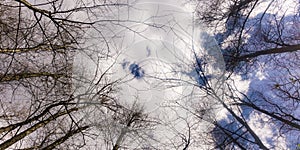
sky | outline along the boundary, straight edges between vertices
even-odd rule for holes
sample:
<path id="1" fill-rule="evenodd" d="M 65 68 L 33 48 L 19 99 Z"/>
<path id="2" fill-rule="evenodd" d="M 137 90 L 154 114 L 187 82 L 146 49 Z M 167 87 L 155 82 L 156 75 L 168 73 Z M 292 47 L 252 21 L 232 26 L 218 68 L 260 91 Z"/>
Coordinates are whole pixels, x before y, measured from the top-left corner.
<path id="1" fill-rule="evenodd" d="M 103 33 L 114 38 L 108 39 L 111 44 L 110 55 L 113 57 L 108 60 L 103 60 L 99 64 L 114 64 L 110 70 L 112 79 L 122 78 L 123 83 L 121 84 L 119 93 L 117 94 L 120 101 L 123 105 L 129 105 L 136 102 L 140 103 L 151 116 L 160 118 L 165 123 L 172 123 L 167 126 L 161 124 L 153 134 L 155 138 L 161 139 L 161 143 L 170 142 L 165 139 L 172 139 L 175 134 L 169 131 L 172 126 L 173 130 L 185 132 L 187 125 L 182 119 L 178 118 L 178 113 L 183 118 L 189 119 L 192 115 L 186 110 L 176 108 L 176 109 L 165 107 L 172 105 L 179 107 L 176 103 L 184 105 L 191 103 L 191 99 L 197 99 L 201 92 L 194 91 L 192 84 L 205 84 L 204 80 L 198 79 L 195 66 L 196 58 L 205 57 L 209 63 L 205 69 L 208 75 L 208 79 L 213 78 L 217 78 L 223 74 L 224 64 L 220 51 L 213 37 L 205 31 L 205 27 L 195 23 L 195 18 L 190 5 L 184 3 L 180 0 L 152 1 L 154 0 L 139 0 L 132 2 L 131 8 L 125 7 L 116 11 L 125 13 L 118 13 L 117 18 L 125 21 L 109 27 L 108 31 L 114 31 L 113 35 L 118 35 L 118 37 L 110 36 L 113 33 Z M 79 59 L 75 65 L 79 68 L 85 68 L 83 72 L 90 74 L 97 72 L 97 64 L 92 65 L 85 54 L 78 54 L 77 58 Z M 110 67 L 110 65 L 106 67 L 101 66 L 101 72 Z M 176 137 L 179 144 L 181 139 Z M 179 81 L 183 79 L 186 83 Z M 205 129 L 204 125 L 200 129 Z M 210 49 L 206 52 L 204 49 Z M 95 40 L 95 44 L 99 43 Z M 89 33 L 92 35 L 96 33 Z"/>
<path id="2" fill-rule="evenodd" d="M 133 134 L 141 133 L 140 137 L 151 145 L 158 147 L 175 144 L 173 148 L 182 148 L 182 138 L 192 136 L 191 149 L 206 149 L 211 147 L 203 142 L 208 136 L 200 136 L 215 128 L 210 124 L 195 117 L 194 111 L 205 115 L 199 117 L 212 121 L 210 117 L 214 118 L 221 123 L 227 123 L 231 121 L 228 112 L 214 99 L 206 95 L 206 91 L 201 89 L 209 84 L 216 91 L 212 95 L 221 97 L 224 95 L 225 65 L 220 49 L 211 30 L 198 22 L 193 10 L 195 6 L 191 3 L 187 3 L 183 0 L 123 0 L 130 6 L 118 7 L 113 7 L 109 10 L 95 10 L 96 16 L 90 17 L 80 12 L 70 15 L 75 19 L 87 21 L 100 21 L 84 34 L 89 40 L 84 41 L 86 49 L 77 52 L 73 66 L 74 75 L 82 79 L 81 81 L 74 80 L 75 95 L 79 97 L 78 104 L 87 104 L 89 100 L 93 99 L 94 92 L 98 90 L 96 84 L 104 72 L 108 74 L 101 84 L 105 85 L 109 81 L 120 79 L 115 95 L 119 103 L 130 108 L 137 104 L 141 105 L 149 116 L 157 119 L 161 122 L 153 129 L 145 130 L 131 129 Z M 235 73 L 231 75 L 230 82 L 226 82 L 231 86 L 235 86 L 239 91 L 255 98 L 257 97 L 256 92 L 261 92 L 265 96 L 270 98 L 276 102 L 280 103 L 273 91 L 272 85 L 286 76 L 289 70 L 276 67 L 271 64 L 259 64 L 260 68 L 255 68 L 250 75 L 246 76 Z M 268 147 L 276 146 L 282 149 L 293 147 L 299 140 L 298 132 L 282 136 L 277 139 L 272 138 L 280 136 L 275 124 L 269 124 L 265 123 L 270 117 L 244 109 L 243 114 L 251 127 Z M 88 121 L 99 123 L 95 132 L 99 132 L 99 138 L 111 138 L 114 142 L 125 128 L 109 114 L 101 116 L 93 115 L 85 115 Z M 284 2 L 280 10 L 275 12 L 278 18 L 284 15 L 293 15 L 296 7 L 288 7 L 298 2 L 294 0 L 277 0 L 275 4 L 279 5 Z M 255 21 L 256 17 L 261 15 L 263 8 L 271 1 L 267 0 L 260 3 L 249 18 Z M 127 146 L 131 148 L 140 144 L 133 136 L 128 135 L 127 143 L 132 144 Z M 77 4 L 71 1 L 64 1 L 63 6 L 66 10 Z M 249 30 L 249 40 L 257 41 L 250 34 L 258 29 L 254 27 Z M 285 60 L 293 59 L 292 55 L 280 55 L 276 56 Z M 275 8 L 270 7 L 265 18 L 271 17 Z M 295 27 L 287 19 L 286 24 L 293 32 Z M 293 112 L 295 116 L 299 117 L 300 107 Z M 19 96 L 8 91 L 7 97 Z M 275 23 L 266 21 L 262 23 L 268 25 Z M 299 70 L 293 70 L 292 74 L 299 74 Z M 289 103 L 285 103 L 281 105 L 289 108 Z M 205 110 L 199 108 L 212 108 L 212 110 Z M 103 108 L 101 111 L 105 112 L 110 111 Z M 95 140 L 88 144 L 96 144 Z M 239 110 L 233 107 L 232 109 L 237 112 Z M 236 94 L 242 98 L 243 94 Z M 42 3 L 33 0 L 33 3 Z M 280 63 L 288 63 L 286 60 Z M 260 59 L 265 61 L 264 56 Z M 300 89 L 291 89 L 296 91 Z M 231 101 L 226 99 L 224 101 Z"/>
<path id="3" fill-rule="evenodd" d="M 99 62 L 99 64 L 95 64 L 89 60 L 90 56 L 86 56 L 86 54 L 78 54 L 79 61 L 74 65 L 84 69 L 85 74 L 89 74 L 92 78 L 95 72 L 104 72 L 107 68 L 111 74 L 111 78 L 116 79 L 121 78 L 123 83 L 119 86 L 120 90 L 117 96 L 122 104 L 127 105 L 137 102 L 144 106 L 147 113 L 164 121 L 169 126 L 161 125 L 156 131 L 152 131 L 153 136 L 158 139 L 171 139 L 176 135 L 168 130 L 172 129 L 178 132 L 185 132 L 187 125 L 186 120 L 192 119 L 190 112 L 182 108 L 189 107 L 194 104 L 193 100 L 199 99 L 204 94 L 200 91 L 195 90 L 193 85 L 202 86 L 207 82 L 200 78 L 198 72 L 200 68 L 195 67 L 198 58 L 204 58 L 207 65 L 205 72 L 207 78 L 217 91 L 222 87 L 225 67 L 221 52 L 212 34 L 208 29 L 201 25 L 195 23 L 195 17 L 192 11 L 193 5 L 184 4 L 182 0 L 167 0 L 163 1 L 149 0 L 138 0 L 136 1 L 129 1 L 132 7 L 127 7 L 119 8 L 107 15 L 110 19 L 124 20 L 110 26 L 99 26 L 107 37 L 110 49 L 109 54 L 110 58 Z M 231 76 L 237 89 L 244 93 L 249 93 L 250 89 L 258 89 L 265 85 L 267 73 L 260 69 L 247 79 L 237 73 Z M 260 122 L 268 117 L 262 116 L 253 112 L 249 114 L 249 124 L 267 146 L 273 146 L 269 144 L 270 140 L 277 132 L 273 130 L 274 126 L 271 124 L 264 124 Z M 216 109 L 217 112 L 213 112 L 219 120 L 227 119 L 228 115 L 224 109 Z M 275 142 L 279 147 L 287 148 L 286 139 L 283 137 Z M 293 10 L 284 9 L 295 1 L 290 0 L 289 3 L 285 3 L 278 15 L 282 12 L 288 14 Z M 106 47 L 98 43 L 98 39 L 90 41 L 89 45 L 97 45 L 100 51 Z M 195 129 L 194 134 L 205 129 L 204 122 L 201 127 Z M 261 12 L 260 7 L 249 17 L 254 17 Z M 89 36 L 98 36 L 92 30 Z M 265 4 L 263 1 L 260 5 L 263 9 Z M 101 64 L 100 71 L 97 67 Z M 216 103 L 210 103 L 207 105 L 213 105 Z M 275 8 L 270 8 L 271 12 Z M 180 139 L 174 138 L 175 141 Z M 178 82 L 180 80 L 186 82 Z M 111 18 L 113 16 L 117 18 Z"/>

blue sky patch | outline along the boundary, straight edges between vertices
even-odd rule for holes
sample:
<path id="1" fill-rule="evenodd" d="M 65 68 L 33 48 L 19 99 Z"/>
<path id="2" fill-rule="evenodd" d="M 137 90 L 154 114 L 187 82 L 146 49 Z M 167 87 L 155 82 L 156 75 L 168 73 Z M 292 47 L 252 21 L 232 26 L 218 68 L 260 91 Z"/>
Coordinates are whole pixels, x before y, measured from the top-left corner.
<path id="1" fill-rule="evenodd" d="M 129 69 L 132 75 L 134 75 L 135 78 L 139 79 L 143 77 L 144 77 L 144 71 L 138 64 L 134 63 L 132 63 L 131 65 L 130 63 Z"/>

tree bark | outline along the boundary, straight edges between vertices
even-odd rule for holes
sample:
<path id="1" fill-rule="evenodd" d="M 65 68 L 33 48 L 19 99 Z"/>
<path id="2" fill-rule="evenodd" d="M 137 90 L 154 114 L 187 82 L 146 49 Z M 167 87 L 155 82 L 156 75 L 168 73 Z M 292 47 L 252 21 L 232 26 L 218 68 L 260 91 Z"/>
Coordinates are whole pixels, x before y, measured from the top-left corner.
<path id="1" fill-rule="evenodd" d="M 24 121 L 13 124 L 3 127 L 0 128 L 0 133 L 11 131 L 18 127 L 20 127 L 27 124 L 32 122 L 35 121 L 36 121 L 41 118 L 49 112 L 50 110 L 51 109 L 55 107 L 65 105 L 69 105 L 65 102 L 60 102 L 58 103 L 52 104 L 46 108 L 40 114 L 35 116 L 31 118 L 29 118 Z"/>
<path id="2" fill-rule="evenodd" d="M 78 129 L 69 131 L 66 135 L 60 138 L 51 144 L 46 147 L 42 148 L 42 150 L 50 150 L 54 149 L 54 148 L 67 140 L 74 135 L 90 127 L 88 126 L 84 126 L 79 128 Z"/>
<path id="3" fill-rule="evenodd" d="M 42 51 L 54 51 L 59 53 L 63 52 L 63 50 L 67 48 L 72 48 L 69 46 L 70 44 L 61 45 L 45 44 L 39 44 L 39 45 L 31 47 L 23 48 L 17 48 L 13 49 L 9 48 L 4 49 L 0 49 L 0 54 L 4 54 L 19 53 L 33 52 Z"/>
<path id="4" fill-rule="evenodd" d="M 26 72 L 24 73 L 11 74 L 1 75 L 0 73 L 0 82 L 4 82 L 17 81 L 23 79 L 29 78 L 46 77 L 53 77 L 51 78 L 57 79 L 61 77 L 67 77 L 67 75 L 65 74 L 58 74 L 46 72 L 36 72 L 38 73 L 30 72 L 26 73 Z"/>
<path id="5" fill-rule="evenodd" d="M 212 95 L 216 96 L 216 98 L 230 114 L 242 125 L 244 126 L 254 139 L 256 144 L 258 145 L 260 149 L 264 150 L 268 150 L 268 149 L 263 143 L 258 136 L 251 128 L 246 121 L 245 121 L 240 117 L 226 104 L 223 101 L 220 97 L 219 98 L 216 92 L 212 91 Z"/>
<path id="6" fill-rule="evenodd" d="M 244 55 L 238 57 L 237 60 L 238 62 L 247 60 L 253 58 L 264 55 L 275 54 L 290 52 L 294 52 L 300 50 L 300 44 L 296 45 L 286 46 L 285 47 L 275 48 L 264 50 L 259 51 Z"/>
<path id="7" fill-rule="evenodd" d="M 255 110 L 256 110 L 271 117 L 276 119 L 283 123 L 295 128 L 299 130 L 300 130 L 300 125 L 291 121 L 276 115 L 276 114 L 273 113 L 266 110 L 262 109 L 255 105 L 250 103 L 244 102 L 241 104 L 239 105 L 241 105 L 249 107 L 254 109 Z M 294 117 L 293 119 L 295 119 Z M 298 119 L 297 121 L 299 121 Z"/>
<path id="8" fill-rule="evenodd" d="M 0 149 L 5 149 L 22 139 L 38 129 L 44 126 L 53 120 L 54 120 L 59 117 L 74 111 L 76 111 L 79 109 L 77 108 L 72 108 L 72 109 L 61 112 L 59 112 L 55 114 L 50 117 L 49 117 L 45 120 L 41 121 L 37 123 L 31 127 L 20 133 L 14 136 L 10 139 L 5 141 L 4 143 L 0 144 Z"/>

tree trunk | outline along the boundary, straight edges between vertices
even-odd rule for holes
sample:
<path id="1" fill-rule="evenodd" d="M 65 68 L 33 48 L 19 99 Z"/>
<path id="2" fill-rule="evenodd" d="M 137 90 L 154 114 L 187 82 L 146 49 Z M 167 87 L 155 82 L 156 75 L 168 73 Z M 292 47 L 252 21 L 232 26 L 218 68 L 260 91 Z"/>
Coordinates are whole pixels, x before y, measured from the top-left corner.
<path id="1" fill-rule="evenodd" d="M 46 72 L 42 72 L 32 73 L 34 72 L 30 73 L 31 72 L 27 73 L 26 72 L 24 73 L 9 74 L 1 75 L 0 73 L 0 82 L 4 82 L 17 81 L 23 79 L 29 78 L 46 77 L 51 77 L 55 79 L 57 79 L 61 77 L 67 77 L 67 75 L 65 74 L 58 74 Z"/>
<path id="2" fill-rule="evenodd" d="M 237 58 L 237 60 L 238 62 L 247 60 L 253 58 L 264 55 L 275 54 L 290 52 L 294 52 L 300 50 L 300 44 L 296 45 L 286 46 L 285 47 L 275 48 L 264 50 L 259 51 L 244 55 L 241 56 Z"/>
<path id="3" fill-rule="evenodd" d="M 82 127 L 77 128 L 79 129 L 69 131 L 66 135 L 60 138 L 48 146 L 43 148 L 42 150 L 50 150 L 54 149 L 54 148 L 67 140 L 74 135 L 90 127 L 88 126 L 84 126 Z"/>
<path id="4" fill-rule="evenodd" d="M 5 149 L 22 139 L 38 129 L 44 126 L 53 120 L 54 120 L 59 117 L 74 111 L 76 111 L 79 109 L 77 108 L 72 108 L 72 109 L 61 112 L 59 112 L 55 114 L 50 117 L 49 117 L 45 120 L 41 121 L 37 123 L 31 127 L 20 133 L 14 136 L 10 139 L 1 144 L 0 145 L 0 149 Z"/>

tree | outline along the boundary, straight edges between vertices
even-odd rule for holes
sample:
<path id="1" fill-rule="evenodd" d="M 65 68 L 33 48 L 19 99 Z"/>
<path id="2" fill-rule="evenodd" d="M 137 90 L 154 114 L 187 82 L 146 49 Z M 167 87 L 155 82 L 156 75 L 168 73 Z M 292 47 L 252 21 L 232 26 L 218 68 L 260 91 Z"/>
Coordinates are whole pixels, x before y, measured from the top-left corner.
<path id="1" fill-rule="evenodd" d="M 209 121 L 216 126 L 211 132 L 216 141 L 211 142 L 216 144 L 218 148 L 225 149 L 230 148 L 249 149 L 261 149 L 276 148 L 283 149 L 296 147 L 299 136 L 299 116 L 293 113 L 299 111 L 298 78 L 299 63 L 298 59 L 299 41 L 297 27 L 299 23 L 299 4 L 295 1 L 284 2 L 274 1 L 261 2 L 256 0 L 234 1 L 229 0 L 219 1 L 205 1 L 199 0 L 199 5 L 198 14 L 202 22 L 215 29 L 213 33 L 221 48 L 226 64 L 227 72 L 223 94 L 214 96 L 228 113 L 226 119 L 221 120 Z M 244 80 L 250 80 L 249 90 L 245 91 L 240 89 L 236 80 L 236 74 L 241 74 Z M 265 134 L 260 134 L 260 128 L 264 128 L 267 132 L 268 128 L 273 128 L 271 135 Z M 211 93 L 215 89 L 211 89 L 206 86 L 200 88 Z M 262 77 L 251 73 L 262 73 Z M 282 144 L 282 141 L 287 141 L 287 144 Z"/>
<path id="2" fill-rule="evenodd" d="M 91 4 L 87 2 L 80 2 L 70 8 L 62 1 L 47 1 L 34 3 L 24 0 L 18 0 L 14 1 L 0 1 L 0 8 L 1 18 L 0 27 L 1 34 L 0 37 L 1 42 L 0 49 L 1 65 L 0 69 L 1 105 L 0 131 L 1 137 L 0 149 L 12 148 L 19 149 L 48 149 L 59 148 L 68 149 L 73 148 L 78 149 L 86 144 L 86 137 L 93 126 L 90 122 L 87 122 L 83 113 L 87 109 L 91 109 L 95 106 L 85 103 L 77 103 L 84 101 L 83 98 L 89 98 L 88 102 L 95 103 L 100 106 L 109 109 L 113 112 L 118 105 L 111 94 L 114 92 L 116 81 L 108 80 L 105 72 L 100 75 L 96 78 L 81 78 L 79 73 L 74 72 L 74 60 L 76 53 L 80 52 L 85 53 L 90 49 L 84 42 L 88 36 L 84 36 L 88 28 L 92 28 L 96 21 L 88 20 L 80 21 L 74 17 L 81 13 L 88 15 L 88 9 L 96 12 L 113 5 L 117 6 L 117 3 L 108 4 L 100 1 L 96 4 Z M 82 91 L 79 87 L 74 85 L 81 85 L 86 81 L 90 87 L 86 91 Z M 100 115 L 100 111 L 96 112 Z"/>
<path id="3" fill-rule="evenodd" d="M 295 30 L 299 23 L 298 15 L 299 14 L 297 2 L 290 1 L 282 3 L 278 1 L 273 1 L 261 2 L 257 0 L 242 0 L 238 1 L 232 0 L 224 0 L 220 1 L 218 0 L 210 2 L 199 0 L 200 6 L 202 7 L 198 12 L 200 20 L 207 24 L 215 29 L 216 38 L 222 48 L 222 50 L 228 69 L 234 69 L 240 62 L 252 60 L 259 56 L 291 52 L 295 52 L 299 50 L 299 39 L 298 37 L 299 31 Z M 288 7 L 294 3 L 293 7 Z M 287 6 L 282 8 L 280 5 Z"/>
<path id="4" fill-rule="evenodd" d="M 298 3 L 292 12 L 282 14 L 277 0 L 266 3 L 255 0 L 196 0 L 199 4 L 198 14 L 199 20 L 214 29 L 214 34 L 221 48 L 227 67 L 226 71 L 217 45 L 209 34 L 201 33 L 200 44 L 192 42 L 181 37 L 191 37 L 184 27 L 174 17 L 164 19 L 172 11 L 166 11 L 167 15 L 147 14 L 145 20 L 132 19 L 132 10 L 140 10 L 130 5 L 132 1 L 80 1 L 72 2 L 55 0 L 51 1 L 34 2 L 24 0 L 0 1 L 0 56 L 1 60 L 0 67 L 0 149 L 78 149 L 82 148 L 121 149 L 156 149 L 160 147 L 174 149 L 263 149 L 277 148 L 283 149 L 292 147 L 299 138 L 299 116 L 294 111 L 299 111 L 299 80 L 298 69 L 299 32 L 296 27 L 299 23 Z M 113 51 L 130 45 L 131 40 L 125 38 L 140 36 L 142 40 L 149 38 L 144 26 L 167 32 L 166 37 L 174 40 L 168 43 L 157 42 L 182 62 L 172 62 L 177 66 L 167 73 L 156 71 L 152 77 L 141 64 L 124 60 L 123 64 L 129 73 L 120 78 L 113 76 L 113 67 L 119 63 L 116 59 L 119 55 Z M 150 78 L 161 81 L 158 85 L 166 84 L 181 97 L 172 101 L 161 99 L 167 103 L 156 109 L 160 113 L 155 115 L 149 113 L 137 99 L 127 103 L 127 99 L 119 94 L 121 85 L 126 84 L 128 80 L 146 80 Z M 240 90 L 234 77 L 244 69 L 244 79 L 250 78 L 249 71 L 256 70 L 262 61 L 270 69 L 265 72 L 264 79 L 251 80 L 249 91 Z M 177 46 L 193 55 L 192 60 L 187 60 L 175 51 Z M 273 127 L 272 136 L 262 136 L 258 127 L 260 124 L 262 128 Z M 166 78 L 171 74 L 181 74 L 180 78 Z M 277 144 L 285 139 L 292 140 L 285 145 Z M 119 14 L 124 6 L 130 13 Z M 205 52 L 194 52 L 199 45 Z M 261 7 L 266 8 L 261 13 L 256 12 Z M 158 7 L 157 12 L 165 9 Z M 258 89 L 262 84 L 265 89 Z M 141 24 L 141 28 L 135 26 Z M 269 93 L 264 93 L 267 89 Z"/>
<path id="5" fill-rule="evenodd" d="M 0 131 L 0 149 L 68 149 L 93 148 L 119 149 L 129 147 L 143 148 L 152 147 L 151 143 L 154 139 L 147 139 L 158 122 L 154 117 L 148 115 L 144 110 L 143 106 L 137 103 L 126 105 L 118 95 L 120 84 L 126 82 L 119 78 L 111 78 L 112 67 L 116 64 L 115 55 L 110 50 L 121 36 L 119 33 L 111 32 L 113 28 L 130 29 L 130 26 L 126 25 L 131 20 L 121 20 L 115 10 L 128 6 L 128 2 L 124 3 L 117 1 L 78 1 L 74 2 L 56 1 L 31 2 L 24 0 L 17 0 L 13 1 L 0 1 L 1 22 L 0 53 L 1 60 L 0 73 L 1 104 Z"/>

